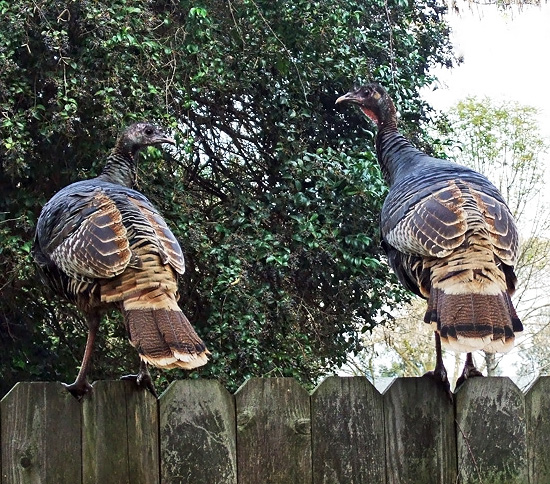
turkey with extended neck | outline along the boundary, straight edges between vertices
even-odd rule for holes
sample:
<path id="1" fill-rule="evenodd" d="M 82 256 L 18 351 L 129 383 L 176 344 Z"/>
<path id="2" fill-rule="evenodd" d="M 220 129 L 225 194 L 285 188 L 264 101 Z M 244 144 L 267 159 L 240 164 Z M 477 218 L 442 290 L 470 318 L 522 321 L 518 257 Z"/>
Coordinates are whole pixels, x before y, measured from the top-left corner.
<path id="1" fill-rule="evenodd" d="M 135 123 L 127 128 L 118 139 L 101 174 L 95 178 L 74 183 L 62 189 L 49 200 L 43 208 L 37 223 L 33 253 L 41 278 L 55 292 L 77 306 L 85 316 L 89 330 L 81 367 L 75 382 L 66 386 L 79 400 L 92 389 L 87 379 L 94 342 L 103 312 L 115 307 L 123 313 L 129 339 L 140 355 L 140 371 L 126 377 L 156 393 L 147 366 L 192 369 L 205 364 L 209 353 L 178 305 L 177 276 L 184 273 L 185 266 L 182 251 L 178 242 L 159 213 L 144 195 L 132 189 L 136 182 L 136 164 L 139 151 L 148 146 L 176 142 L 150 123 Z"/>
<path id="2" fill-rule="evenodd" d="M 336 103 L 349 103 L 355 105 L 377 125 L 376 147 L 379 164 L 390 189 L 383 205 L 380 221 L 383 244 L 390 265 L 405 288 L 428 300 L 424 321 L 434 326 L 436 343 L 436 367 L 430 374 L 450 392 L 450 387 L 442 358 L 441 343 L 455 351 L 467 353 L 465 366 L 457 386 L 469 377 L 482 375 L 474 365 L 472 352 L 478 350 L 490 352 L 507 352 L 513 347 L 515 334 L 524 330 L 510 299 L 515 289 L 516 280 L 514 268 L 518 253 L 518 233 L 513 217 L 499 191 L 486 177 L 471 169 L 453 162 L 431 157 L 417 149 L 398 132 L 395 106 L 387 93 L 380 85 L 373 83 L 349 92 L 337 99 Z"/>

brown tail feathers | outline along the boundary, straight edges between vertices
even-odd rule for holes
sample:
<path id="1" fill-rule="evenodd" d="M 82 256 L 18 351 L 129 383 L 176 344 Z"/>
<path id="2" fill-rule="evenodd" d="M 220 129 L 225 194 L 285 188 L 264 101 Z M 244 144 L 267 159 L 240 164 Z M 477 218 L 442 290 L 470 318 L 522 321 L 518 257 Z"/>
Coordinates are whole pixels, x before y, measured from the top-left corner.
<path id="1" fill-rule="evenodd" d="M 140 247 L 140 267 L 130 267 L 118 277 L 103 281 L 101 288 L 101 301 L 105 303 L 115 303 L 121 306 L 124 316 L 130 342 L 138 351 L 142 360 L 153 366 L 166 369 L 175 368 L 191 369 L 207 364 L 209 352 L 179 307 L 177 301 L 177 279 L 174 271 L 168 264 L 164 264 L 159 255 L 146 252 L 149 246 Z"/>
<path id="2" fill-rule="evenodd" d="M 154 366 L 166 369 L 175 368 L 193 369 L 207 363 L 209 353 L 204 344 L 197 334 L 171 294 L 167 294 L 162 288 L 157 288 L 126 299 L 123 304 L 125 320 L 131 344 L 138 350 L 141 359 Z"/>
<path id="3" fill-rule="evenodd" d="M 459 294 L 446 293 L 445 289 L 432 288 L 425 317 L 425 322 L 432 323 L 440 335 L 443 344 L 453 351 L 462 352 L 472 352 L 478 350 L 505 353 L 512 349 L 514 345 L 515 333 L 523 331 L 523 327 L 516 313 L 509 296 L 506 292 L 494 294 L 465 293 Z"/>
<path id="4" fill-rule="evenodd" d="M 457 352 L 472 352 L 478 350 L 506 353 L 514 347 L 515 334 L 522 331 L 523 327 L 517 315 L 510 298 L 515 288 L 515 276 L 511 267 L 496 263 L 492 245 L 488 242 L 487 237 L 470 238 L 470 242 L 446 258 L 439 259 L 431 266 L 431 287 L 429 292 L 428 307 L 424 320 L 428 323 L 432 323 L 439 334 L 444 345 Z"/>

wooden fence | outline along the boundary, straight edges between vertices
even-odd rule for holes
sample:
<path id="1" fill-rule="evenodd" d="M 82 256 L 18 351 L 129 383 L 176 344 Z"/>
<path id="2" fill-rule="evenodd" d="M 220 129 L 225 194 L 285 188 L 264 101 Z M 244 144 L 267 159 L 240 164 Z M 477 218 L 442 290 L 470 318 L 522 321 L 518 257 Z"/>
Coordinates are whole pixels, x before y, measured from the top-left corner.
<path id="1" fill-rule="evenodd" d="M 473 483 L 480 484 L 550 483 L 550 377 L 540 378 L 525 395 L 508 378 L 477 378 L 469 381 L 455 394 L 455 405 L 427 378 L 399 378 L 381 395 L 366 379 L 329 377 L 310 395 L 293 378 L 250 379 L 233 396 L 213 380 L 177 381 L 157 401 L 149 392 L 136 390 L 130 382 L 96 381 L 92 394 L 79 404 L 59 383 L 19 383 L 0 402 L 1 484 L 170 484 L 389 484 L 404 483 L 433 484 Z"/>

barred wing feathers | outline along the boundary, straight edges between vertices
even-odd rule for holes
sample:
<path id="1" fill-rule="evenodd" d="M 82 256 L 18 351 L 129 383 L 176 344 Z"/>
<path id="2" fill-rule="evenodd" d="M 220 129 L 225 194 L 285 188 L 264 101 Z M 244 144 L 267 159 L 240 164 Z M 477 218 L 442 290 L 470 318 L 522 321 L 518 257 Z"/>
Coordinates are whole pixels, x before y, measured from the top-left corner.
<path id="1" fill-rule="evenodd" d="M 486 231 L 499 259 L 509 265 L 515 265 L 518 249 L 518 234 L 512 215 L 497 189 L 485 179 L 479 179 L 478 173 L 466 171 L 455 173 L 452 179 L 445 172 L 423 177 L 420 183 L 418 177 L 413 176 L 394 186 L 385 201 L 381 217 L 381 229 L 385 240 L 398 250 L 405 253 L 436 257 L 445 257 L 464 243 L 467 230 L 479 229 Z"/>

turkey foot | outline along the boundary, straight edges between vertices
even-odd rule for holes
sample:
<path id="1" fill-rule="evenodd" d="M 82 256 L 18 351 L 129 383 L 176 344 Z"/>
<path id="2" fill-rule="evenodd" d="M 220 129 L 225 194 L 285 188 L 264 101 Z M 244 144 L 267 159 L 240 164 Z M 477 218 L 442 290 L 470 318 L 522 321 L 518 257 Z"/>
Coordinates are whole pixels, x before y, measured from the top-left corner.
<path id="1" fill-rule="evenodd" d="M 119 378 L 122 380 L 127 380 L 135 382 L 139 387 L 146 388 L 152 393 L 155 398 L 159 398 L 155 388 L 153 384 L 152 378 L 149 372 L 147 365 L 144 361 L 140 361 L 140 369 L 138 373 L 134 375 L 135 374 L 126 375 Z"/>
<path id="2" fill-rule="evenodd" d="M 74 383 L 70 384 L 62 383 L 62 384 L 77 400 L 82 401 L 83 397 L 90 393 L 92 389 L 92 385 L 86 380 L 80 380 L 76 379 Z"/>
<path id="3" fill-rule="evenodd" d="M 442 355 L 441 342 L 439 334 L 435 331 L 436 361 L 436 365 L 434 370 L 428 372 L 423 375 L 423 377 L 428 377 L 435 381 L 437 385 L 441 387 L 445 392 L 450 400 L 451 403 L 453 403 L 453 394 L 450 389 L 450 385 L 447 373 L 443 363 Z"/>
<path id="4" fill-rule="evenodd" d="M 477 369 L 473 360 L 472 353 L 467 353 L 465 366 L 461 375 L 457 380 L 456 384 L 456 388 L 463 384 L 468 378 L 477 377 L 483 377 L 483 374 Z"/>
<path id="5" fill-rule="evenodd" d="M 446 370 L 443 366 L 438 369 L 437 364 L 434 370 L 426 372 L 422 377 L 427 377 L 432 379 L 436 384 L 444 390 L 448 397 L 451 403 L 453 402 L 453 394 L 450 389 L 450 385 L 447 374 Z"/>

